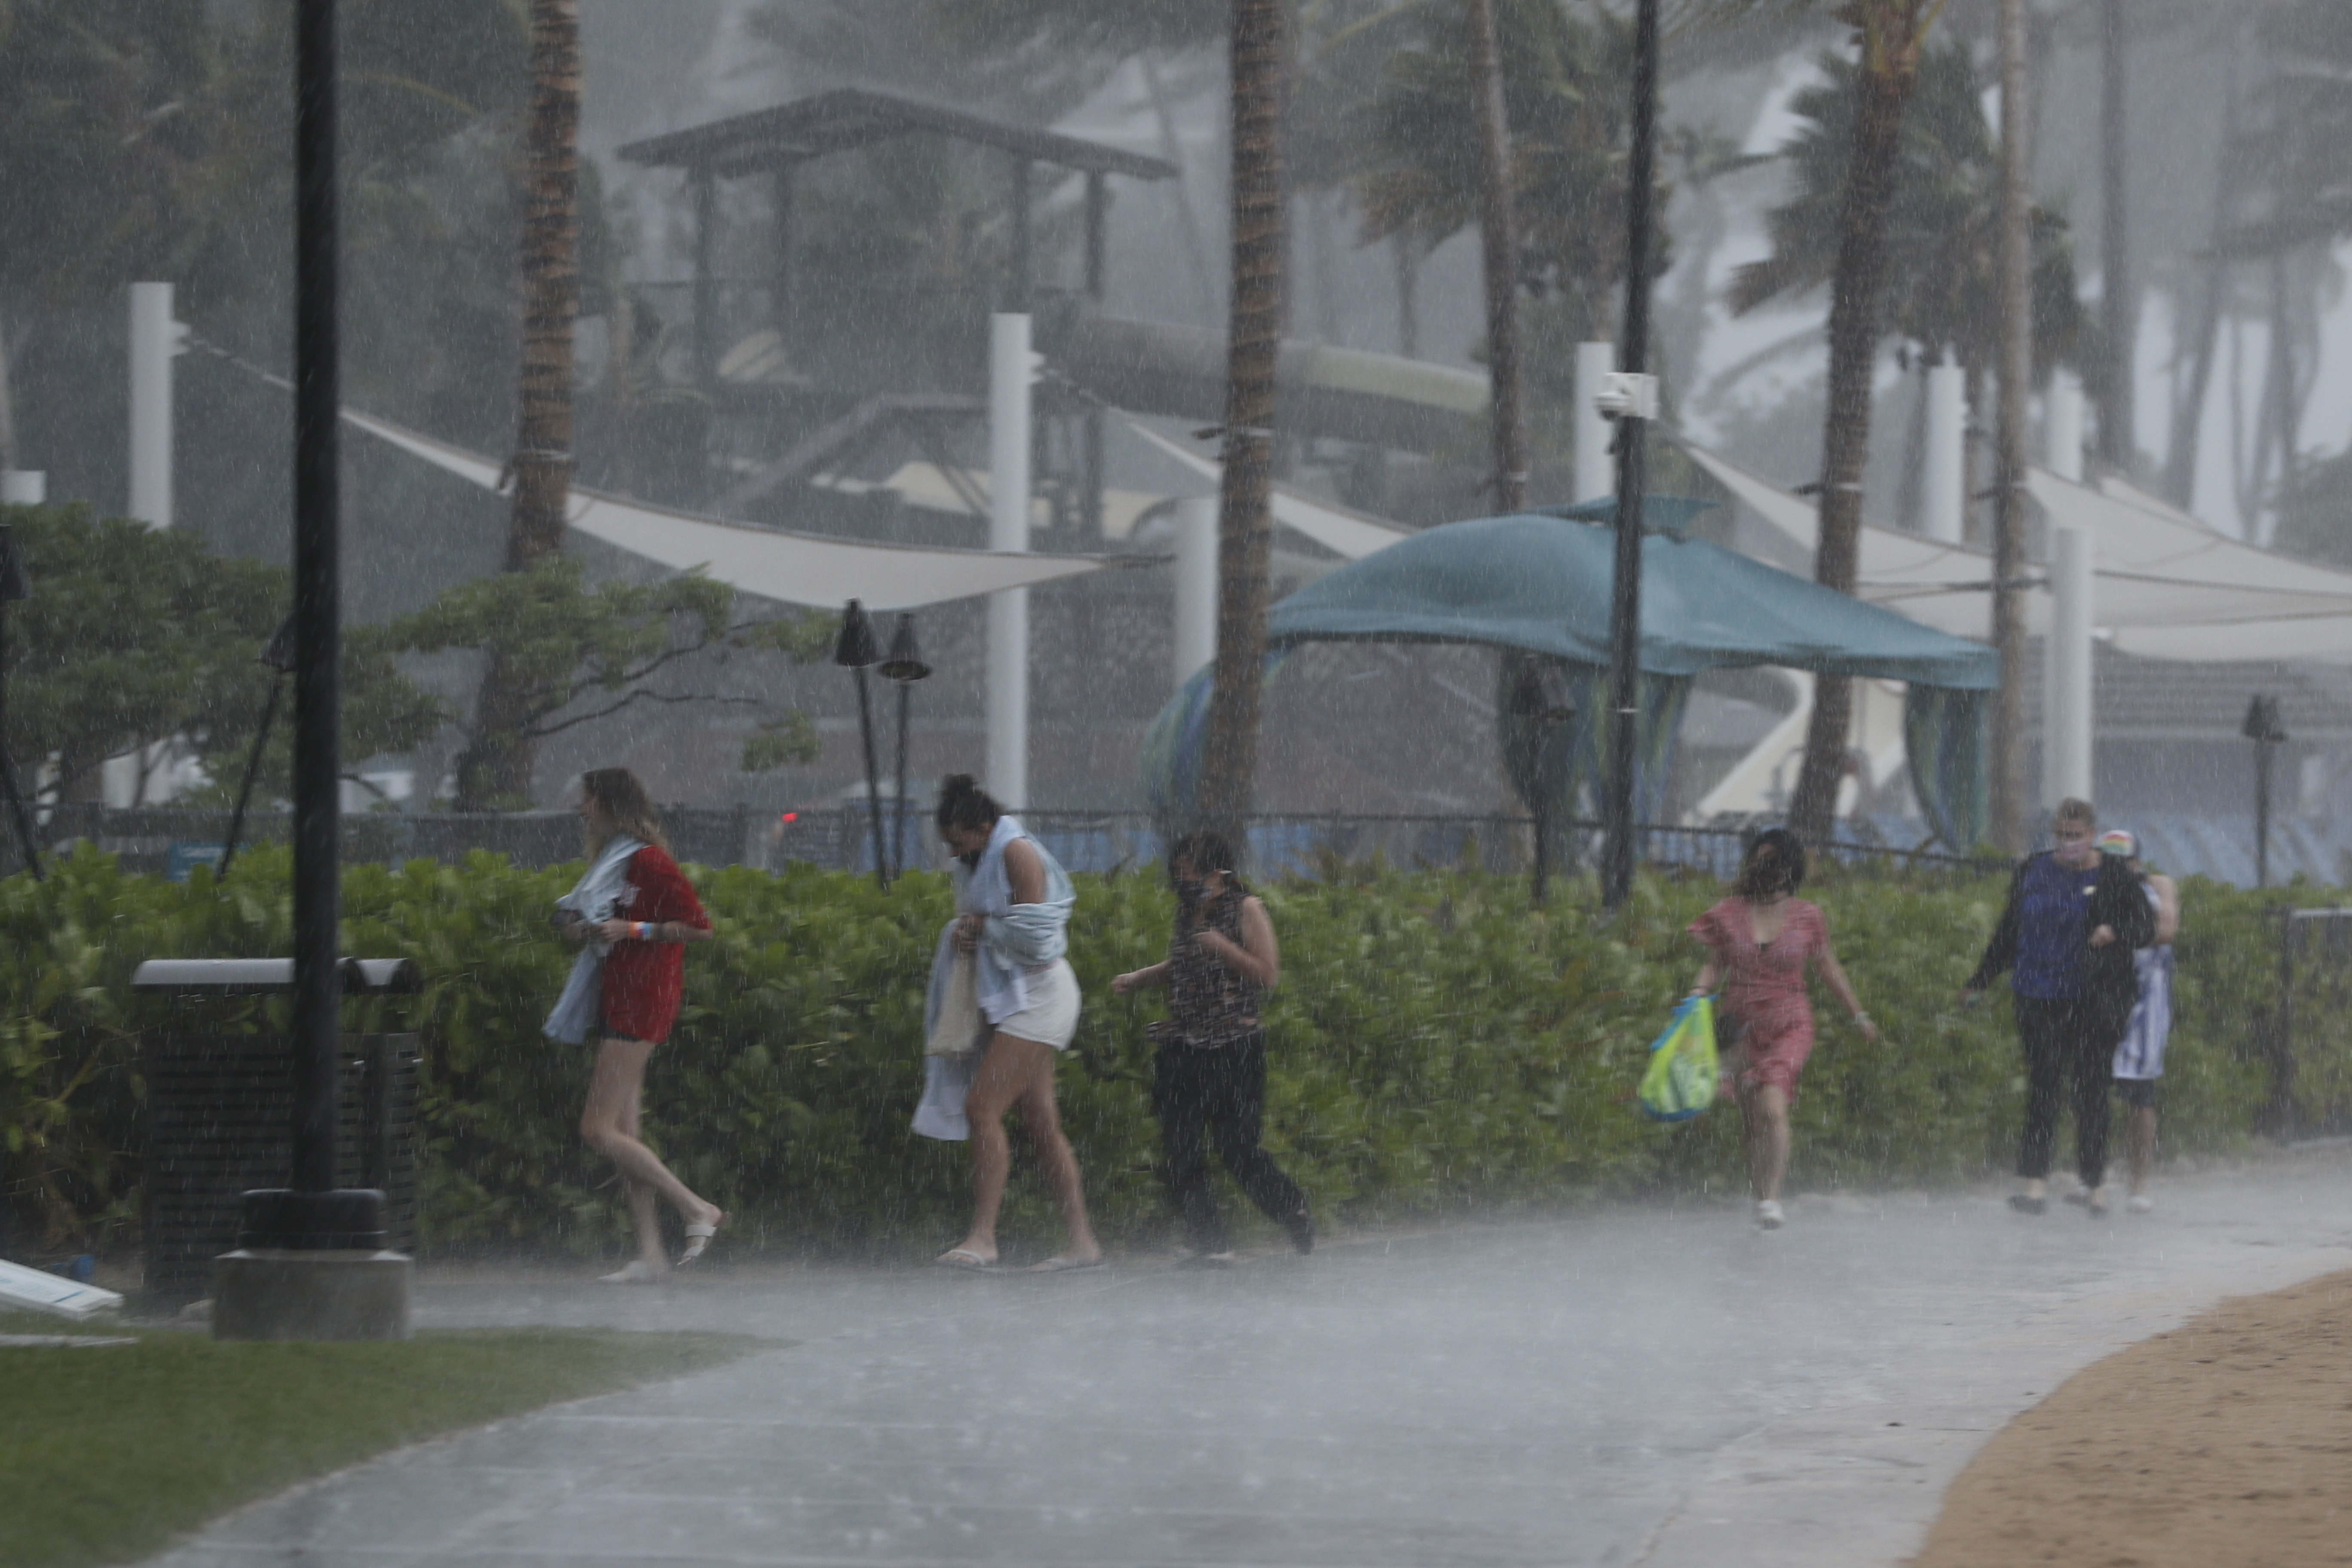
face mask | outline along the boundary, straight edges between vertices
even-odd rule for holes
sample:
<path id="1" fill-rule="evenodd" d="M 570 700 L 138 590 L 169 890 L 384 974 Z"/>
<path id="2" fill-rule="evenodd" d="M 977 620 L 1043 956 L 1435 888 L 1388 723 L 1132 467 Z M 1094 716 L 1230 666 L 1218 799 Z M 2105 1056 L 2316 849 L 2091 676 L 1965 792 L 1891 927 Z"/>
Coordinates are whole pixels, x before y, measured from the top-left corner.
<path id="1" fill-rule="evenodd" d="M 1181 903 L 1187 905 L 1197 903 L 1205 893 L 1205 881 L 1200 879 L 1180 879 L 1173 880 L 1174 890 Z"/>

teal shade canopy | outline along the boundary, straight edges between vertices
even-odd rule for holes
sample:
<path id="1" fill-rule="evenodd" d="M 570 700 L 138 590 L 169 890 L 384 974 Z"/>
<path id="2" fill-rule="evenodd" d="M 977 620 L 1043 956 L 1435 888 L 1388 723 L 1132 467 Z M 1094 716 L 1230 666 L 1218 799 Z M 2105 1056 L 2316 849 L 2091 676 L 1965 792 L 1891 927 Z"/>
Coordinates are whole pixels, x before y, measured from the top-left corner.
<path id="1" fill-rule="evenodd" d="M 1349 640 L 1474 644 L 1518 649 L 1588 665 L 1608 665 L 1614 530 L 1554 516 L 1522 513 L 1446 524 L 1424 531 L 1332 572 L 1285 599 L 1270 613 L 1269 644 Z M 1641 668 L 1653 675 L 1688 676 L 1713 668 L 1767 665 L 1962 689 L 1990 690 L 1998 685 L 1998 659 L 1992 648 L 1938 631 L 1710 543 L 1647 532 L 1643 542 Z"/>

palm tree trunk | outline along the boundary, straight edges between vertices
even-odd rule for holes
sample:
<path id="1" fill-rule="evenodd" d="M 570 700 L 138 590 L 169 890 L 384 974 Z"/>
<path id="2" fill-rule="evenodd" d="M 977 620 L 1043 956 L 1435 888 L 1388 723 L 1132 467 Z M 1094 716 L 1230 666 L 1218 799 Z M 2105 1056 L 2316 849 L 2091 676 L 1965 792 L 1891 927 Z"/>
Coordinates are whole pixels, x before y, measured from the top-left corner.
<path id="1" fill-rule="evenodd" d="M 1282 141 L 1286 21 L 1285 0 L 1233 0 L 1229 49 L 1232 89 L 1232 288 L 1218 553 L 1219 604 L 1213 679 L 1194 816 L 1239 848 L 1253 798 L 1267 607 L 1271 538 L 1270 486 L 1276 407 L 1276 355 L 1284 320 L 1286 244 Z"/>
<path id="2" fill-rule="evenodd" d="M 2225 96 L 2221 153 L 2217 163 L 2212 227 L 2199 310 L 2187 349 L 2176 348 L 2176 364 L 2182 351 L 2191 354 L 2187 385 L 2172 407 L 2165 478 L 2165 497 L 2184 510 L 2193 505 L 2202 427 L 2231 274 L 2222 242 L 2231 226 L 2231 200 L 2236 189 L 2231 163 L 2240 141 L 2237 46 L 2243 35 L 2233 35 L 2231 54 L 2224 64 Z M 2185 289 L 2176 291 L 2176 319 L 2184 301 Z"/>
<path id="3" fill-rule="evenodd" d="M 2024 0 L 2002 0 L 2000 16 L 2001 175 L 1998 300 L 2000 358 L 1995 453 L 1993 637 L 2001 679 L 1995 697 L 1990 762 L 1990 826 L 1997 845 L 2014 853 L 2026 848 L 2024 634 L 2019 582 L 2023 574 L 2023 539 L 2026 519 L 2027 413 L 2032 378 L 2032 262 L 2029 227 L 2031 147 Z M 2124 426 L 2126 461 L 2132 449 L 2127 425 Z M 2110 409 L 2130 407 L 2127 395 Z"/>
<path id="4" fill-rule="evenodd" d="M 1830 362 L 1815 581 L 1849 595 L 1857 584 L 1863 475 L 1869 447 L 1873 383 L 1885 281 L 1885 228 L 1894 192 L 1903 114 L 1916 79 L 1919 31 L 1907 17 L 1916 5 L 1877 0 L 1872 10 L 1901 14 L 1870 20 L 1880 37 L 1864 36 L 1852 157 L 1843 200 L 1828 331 Z M 1853 699 L 1848 677 L 1825 673 L 1817 676 L 1806 748 L 1790 808 L 1790 826 L 1810 843 L 1827 841 L 1847 752 Z"/>
<path id="5" fill-rule="evenodd" d="M 530 97 L 520 246 L 523 316 L 517 431 L 506 570 L 520 573 L 560 553 L 565 522 L 573 437 L 573 331 L 579 305 L 578 124 L 582 90 L 579 0 L 530 0 Z M 538 696 L 494 647 L 485 660 L 468 745 L 457 763 L 457 809 L 476 811 L 529 797 L 536 746 L 524 731 Z"/>
<path id="6" fill-rule="evenodd" d="M 2102 0 L 2102 224 L 2101 227 L 2102 313 L 2108 351 L 2107 384 L 2102 404 L 2098 442 L 2101 462 L 2116 473 L 2130 475 L 2136 452 L 2136 351 L 2139 300 L 2129 269 L 2127 205 L 2126 31 L 2125 0 Z"/>
<path id="7" fill-rule="evenodd" d="M 1525 506 L 1528 468 L 1517 322 L 1518 248 L 1516 231 L 1509 132 L 1493 0 L 1465 0 L 1469 49 L 1469 91 L 1477 122 L 1481 225 L 1490 383 L 1490 410 L 1495 505 L 1497 513 L 1515 513 Z"/>

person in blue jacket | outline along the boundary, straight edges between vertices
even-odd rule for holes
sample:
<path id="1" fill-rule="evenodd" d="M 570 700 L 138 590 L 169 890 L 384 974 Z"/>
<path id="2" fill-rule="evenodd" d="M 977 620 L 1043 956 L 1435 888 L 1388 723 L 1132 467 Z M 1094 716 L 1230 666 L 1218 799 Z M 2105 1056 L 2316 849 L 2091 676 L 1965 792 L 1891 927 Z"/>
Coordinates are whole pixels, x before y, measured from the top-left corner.
<path id="1" fill-rule="evenodd" d="M 2016 868 L 2003 913 L 1962 996 L 1972 1006 L 1997 976 L 2010 972 L 2016 1023 L 2029 1076 L 2017 1170 L 2021 1184 L 2008 1203 L 2021 1214 L 2043 1214 L 2060 1106 L 2071 1099 L 2074 1115 L 2077 1165 L 2093 1218 L 2109 1214 L 2105 1184 L 2112 1059 L 2138 995 L 2134 952 L 2155 940 L 2155 914 L 2137 879 L 2121 860 L 2097 852 L 2095 811 L 2088 802 L 2069 797 L 2053 813 L 2052 848 L 2031 855 Z"/>

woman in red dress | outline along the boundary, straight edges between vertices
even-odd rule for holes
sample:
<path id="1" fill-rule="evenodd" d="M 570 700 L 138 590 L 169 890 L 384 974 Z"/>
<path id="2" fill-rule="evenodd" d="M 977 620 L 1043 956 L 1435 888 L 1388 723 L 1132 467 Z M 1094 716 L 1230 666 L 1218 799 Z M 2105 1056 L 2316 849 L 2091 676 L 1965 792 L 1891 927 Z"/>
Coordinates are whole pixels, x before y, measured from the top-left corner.
<path id="1" fill-rule="evenodd" d="M 1805 877 L 1805 853 L 1796 836 L 1778 827 L 1760 834 L 1748 850 L 1734 893 L 1709 909 L 1687 929 L 1710 950 L 1692 994 L 1712 992 L 1721 980 L 1717 1034 L 1732 1043 L 1726 1060 L 1731 1086 L 1742 1110 L 1758 1226 L 1775 1230 L 1785 1221 L 1779 1196 L 1790 1149 L 1788 1107 L 1795 1099 L 1798 1079 L 1814 1044 L 1814 1022 L 1805 985 L 1808 963 L 1814 964 L 1866 1038 L 1878 1038 L 1831 947 L 1826 923 L 1817 904 L 1793 897 Z"/>
<path id="2" fill-rule="evenodd" d="M 598 1048 L 581 1127 L 583 1140 L 618 1166 L 638 1244 L 638 1257 L 604 1281 L 626 1284 L 659 1281 L 672 1268 L 662 1247 L 657 1200 L 667 1200 L 684 1220 L 687 1244 L 677 1267 L 700 1258 L 726 1215 L 683 1184 L 638 1137 L 641 1095 L 647 1059 L 671 1031 L 682 997 L 683 944 L 709 939 L 709 921 L 669 851 L 644 786 L 625 768 L 591 770 L 583 776 L 578 807 L 590 840 L 590 868 L 573 893 L 559 902 L 567 935 L 602 952 L 600 975 L 583 953 L 583 971 L 596 987 L 593 999 L 574 994 L 583 983 L 578 973 L 548 1028 L 556 1038 L 580 1038 L 558 1024 L 569 1009 L 592 1006 Z"/>

